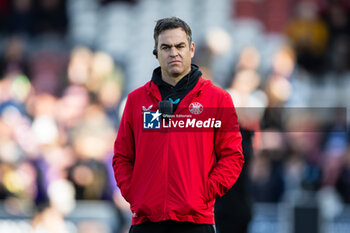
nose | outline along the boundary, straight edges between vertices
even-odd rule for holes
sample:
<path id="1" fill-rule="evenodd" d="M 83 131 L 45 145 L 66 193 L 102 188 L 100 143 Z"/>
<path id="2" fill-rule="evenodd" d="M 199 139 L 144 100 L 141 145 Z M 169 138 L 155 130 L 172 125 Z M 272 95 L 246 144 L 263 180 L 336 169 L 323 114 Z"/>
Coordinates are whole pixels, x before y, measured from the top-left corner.
<path id="1" fill-rule="evenodd" d="M 177 56 L 178 52 L 176 47 L 174 46 L 173 45 L 170 49 L 170 56 L 175 57 L 173 56 Z"/>

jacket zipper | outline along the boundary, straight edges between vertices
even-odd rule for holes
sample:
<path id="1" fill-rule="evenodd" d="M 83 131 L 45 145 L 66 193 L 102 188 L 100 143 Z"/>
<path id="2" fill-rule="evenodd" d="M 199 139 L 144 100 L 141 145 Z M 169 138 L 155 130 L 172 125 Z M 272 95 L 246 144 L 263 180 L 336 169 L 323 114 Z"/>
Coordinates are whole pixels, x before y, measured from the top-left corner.
<path id="1" fill-rule="evenodd" d="M 169 160 L 168 156 L 169 154 L 169 133 L 167 136 L 167 144 L 166 149 L 167 147 L 166 155 L 164 159 L 165 159 L 165 164 L 166 168 L 165 173 L 165 183 L 164 188 L 165 186 L 164 195 L 164 212 L 163 219 L 166 220 L 167 218 L 167 207 L 168 189 L 168 178 Z"/>

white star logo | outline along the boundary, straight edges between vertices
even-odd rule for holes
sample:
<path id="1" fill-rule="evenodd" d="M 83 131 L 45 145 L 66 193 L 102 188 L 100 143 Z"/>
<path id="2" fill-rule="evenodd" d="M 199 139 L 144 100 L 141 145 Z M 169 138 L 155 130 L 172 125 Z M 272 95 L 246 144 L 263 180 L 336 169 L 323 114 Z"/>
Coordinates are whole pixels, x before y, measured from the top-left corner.
<path id="1" fill-rule="evenodd" d="M 155 113 L 151 113 L 151 114 L 153 117 L 151 121 L 152 122 L 157 118 L 162 115 L 161 114 L 161 112 L 160 114 L 158 109 Z"/>

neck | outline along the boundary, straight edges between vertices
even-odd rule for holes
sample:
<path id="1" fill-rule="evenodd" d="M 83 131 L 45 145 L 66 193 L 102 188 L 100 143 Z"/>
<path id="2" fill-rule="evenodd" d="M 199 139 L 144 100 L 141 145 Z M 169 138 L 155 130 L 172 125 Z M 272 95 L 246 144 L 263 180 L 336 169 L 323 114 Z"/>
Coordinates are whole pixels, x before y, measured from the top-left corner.
<path id="1" fill-rule="evenodd" d="M 186 75 L 178 76 L 171 76 L 162 70 L 161 72 L 162 76 L 162 80 L 167 83 L 173 86 L 174 86 L 183 78 L 192 70 L 189 70 L 189 71 L 184 74 Z"/>

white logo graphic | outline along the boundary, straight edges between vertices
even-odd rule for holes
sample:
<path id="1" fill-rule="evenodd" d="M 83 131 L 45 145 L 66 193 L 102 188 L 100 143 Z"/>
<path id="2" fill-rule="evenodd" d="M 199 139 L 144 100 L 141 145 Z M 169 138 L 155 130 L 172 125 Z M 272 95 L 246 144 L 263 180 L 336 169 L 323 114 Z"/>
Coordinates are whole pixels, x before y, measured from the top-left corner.
<path id="1" fill-rule="evenodd" d="M 150 107 L 149 105 L 147 109 L 145 106 L 142 106 L 142 111 L 146 112 L 150 110 L 152 110 L 150 109 L 154 106 L 151 104 Z"/>
<path id="2" fill-rule="evenodd" d="M 143 128 L 146 129 L 159 129 L 160 127 L 160 120 L 161 112 L 160 114 L 158 109 L 156 112 L 143 112 Z"/>
<path id="3" fill-rule="evenodd" d="M 152 113 L 153 118 L 152 118 L 151 122 L 154 121 L 154 120 L 159 118 L 160 115 L 161 117 L 161 112 L 160 114 L 158 109 L 155 113 Z"/>
<path id="4" fill-rule="evenodd" d="M 189 106 L 189 111 L 193 114 L 197 115 L 202 113 L 203 112 L 203 108 L 202 104 L 198 103 L 199 102 L 193 102 L 195 103 L 191 103 Z"/>
<path id="5" fill-rule="evenodd" d="M 145 106 L 142 106 L 142 110 L 145 111 L 149 111 L 153 106 L 154 105 L 150 105 L 147 109 Z"/>

